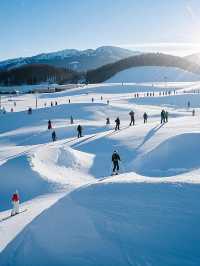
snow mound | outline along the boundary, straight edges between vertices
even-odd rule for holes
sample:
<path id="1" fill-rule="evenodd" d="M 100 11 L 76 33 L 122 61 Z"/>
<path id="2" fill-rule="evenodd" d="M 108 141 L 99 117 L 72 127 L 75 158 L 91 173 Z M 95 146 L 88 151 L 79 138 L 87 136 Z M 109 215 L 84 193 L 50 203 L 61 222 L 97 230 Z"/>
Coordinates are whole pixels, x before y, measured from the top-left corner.
<path id="1" fill-rule="evenodd" d="M 89 170 L 92 165 L 94 156 L 87 153 L 82 152 L 74 150 L 66 145 L 58 146 L 51 146 L 47 145 L 46 147 L 42 147 L 37 150 L 32 157 L 33 169 L 45 178 L 52 182 L 63 184 L 81 184 L 81 182 L 85 182 L 90 180 L 89 174 Z"/>
<path id="2" fill-rule="evenodd" d="M 195 74 L 178 68 L 172 67 L 149 66 L 143 66 L 145 67 L 135 67 L 124 70 L 119 72 L 106 81 L 108 83 L 129 82 L 134 82 L 138 83 L 145 82 L 161 82 L 165 81 L 165 79 L 169 82 L 182 82 L 195 81 L 199 81 L 200 79 L 200 75 Z"/>
<path id="3" fill-rule="evenodd" d="M 99 183 L 78 190 L 62 199 L 52 207 L 37 218 L 30 224 L 16 238 L 0 255 L 1 266 L 14 265 L 18 266 L 33 265 L 53 266 L 62 265 L 78 266 L 83 265 L 94 265 L 98 266 L 109 265 L 160 265 L 164 266 L 173 265 L 196 265 L 200 264 L 198 241 L 200 237 L 200 231 L 195 229 L 199 226 L 200 213 L 197 199 L 200 191 L 200 186 L 195 185 L 162 183 L 158 184 L 142 183 L 118 183 L 105 184 Z"/>
<path id="4" fill-rule="evenodd" d="M 150 176 L 160 177 L 160 176 L 164 177 L 176 175 L 184 173 L 200 168 L 200 157 L 196 155 L 199 153 L 200 147 L 200 133 L 189 133 L 187 134 L 181 134 L 166 140 L 151 151 L 141 156 L 134 161 L 133 166 L 134 171 L 141 175 Z"/>
<path id="5" fill-rule="evenodd" d="M 74 150 L 64 145 L 62 146 L 56 146 L 46 145 L 24 154 L 11 159 L 2 164 L 0 168 L 0 178 L 1 182 L 0 191 L 0 210 L 7 209 L 12 206 L 11 205 L 10 199 L 13 192 L 17 189 L 20 193 L 21 201 L 26 201 L 45 193 L 63 190 L 64 186 L 74 186 L 91 181 L 91 177 L 88 173 L 93 161 L 93 155 Z"/>

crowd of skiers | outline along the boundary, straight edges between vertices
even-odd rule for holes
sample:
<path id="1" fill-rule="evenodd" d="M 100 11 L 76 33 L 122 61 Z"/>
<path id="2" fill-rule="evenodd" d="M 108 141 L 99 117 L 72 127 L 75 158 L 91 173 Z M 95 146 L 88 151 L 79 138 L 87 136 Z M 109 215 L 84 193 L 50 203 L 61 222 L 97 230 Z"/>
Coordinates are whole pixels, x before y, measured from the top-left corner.
<path id="1" fill-rule="evenodd" d="M 167 111 L 163 109 L 161 112 L 160 116 L 161 118 L 161 124 L 166 123 L 168 122 L 168 118 L 169 114 L 168 111 Z M 56 134 L 55 129 L 53 129 L 51 120 L 49 120 L 47 126 L 48 130 L 51 130 L 52 138 L 52 140 L 53 142 L 57 140 L 57 138 Z M 129 126 L 134 126 L 135 124 L 135 112 L 132 110 L 129 112 L 130 120 Z M 83 136 L 83 127 L 79 124 L 76 129 L 77 131 L 77 137 L 80 138 Z M 115 131 L 121 130 L 120 129 L 120 122 L 121 122 L 119 117 L 118 116 L 115 120 Z M 146 124 L 148 120 L 148 116 L 147 112 L 144 112 L 143 116 L 143 120 L 144 124 Z M 106 124 L 107 126 L 111 124 L 110 119 L 108 116 L 106 119 Z M 70 116 L 70 124 L 74 124 L 74 120 L 73 116 Z M 193 110 L 193 115 L 194 117 L 195 113 Z"/>

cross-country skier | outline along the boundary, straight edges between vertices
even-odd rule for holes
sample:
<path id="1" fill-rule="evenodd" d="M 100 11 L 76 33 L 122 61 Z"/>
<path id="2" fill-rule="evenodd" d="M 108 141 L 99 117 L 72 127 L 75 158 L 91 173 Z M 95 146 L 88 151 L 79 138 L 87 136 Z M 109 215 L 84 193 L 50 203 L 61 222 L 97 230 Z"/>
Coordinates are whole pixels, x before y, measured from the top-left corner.
<path id="1" fill-rule="evenodd" d="M 133 110 L 132 109 L 129 113 L 131 119 L 130 123 L 130 127 L 132 124 L 135 125 L 135 119 Z"/>
<path id="2" fill-rule="evenodd" d="M 108 116 L 106 119 L 106 125 L 109 125 L 110 123 L 110 118 Z"/>
<path id="3" fill-rule="evenodd" d="M 169 114 L 168 111 L 165 111 L 165 122 L 168 122 L 168 118 Z"/>
<path id="4" fill-rule="evenodd" d="M 55 142 L 57 138 L 56 139 L 56 134 L 55 129 L 52 133 L 52 141 Z"/>
<path id="5" fill-rule="evenodd" d="M 80 125 L 78 125 L 77 130 L 78 134 L 78 138 L 82 137 L 82 126 Z"/>
<path id="6" fill-rule="evenodd" d="M 19 195 L 17 190 L 13 195 L 12 198 L 13 210 L 12 208 L 11 216 L 13 216 L 17 214 L 19 214 L 19 202 L 20 200 Z"/>
<path id="7" fill-rule="evenodd" d="M 114 151 L 112 155 L 113 170 L 113 174 L 116 173 L 117 174 L 119 170 L 119 161 L 121 160 L 119 154 L 118 155 L 117 151 Z M 116 171 L 117 169 L 117 173 Z"/>
<path id="8" fill-rule="evenodd" d="M 147 123 L 148 116 L 146 112 L 143 114 L 144 124 Z"/>
<path id="9" fill-rule="evenodd" d="M 165 123 L 165 111 L 163 109 L 161 112 L 161 124 L 164 123 Z"/>
<path id="10" fill-rule="evenodd" d="M 49 119 L 48 124 L 48 130 L 52 129 L 51 119 L 50 121 Z"/>
<path id="11" fill-rule="evenodd" d="M 28 114 L 31 115 L 32 113 L 32 108 L 30 106 L 28 109 Z"/>
<path id="12" fill-rule="evenodd" d="M 115 127 L 115 131 L 120 130 L 120 120 L 118 116 L 115 121 L 116 125 Z"/>

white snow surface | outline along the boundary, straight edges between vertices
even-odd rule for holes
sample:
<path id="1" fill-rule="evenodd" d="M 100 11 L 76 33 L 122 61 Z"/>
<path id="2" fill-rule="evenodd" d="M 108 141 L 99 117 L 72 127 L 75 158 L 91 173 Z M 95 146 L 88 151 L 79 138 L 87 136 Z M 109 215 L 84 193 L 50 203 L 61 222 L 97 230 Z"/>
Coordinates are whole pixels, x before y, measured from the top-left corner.
<path id="1" fill-rule="evenodd" d="M 191 91 L 200 89 L 200 82 L 180 82 L 164 84 L 157 82 L 155 86 L 143 80 L 141 84 L 130 83 L 124 85 L 113 83 L 95 84 L 58 93 L 38 94 L 38 108 L 35 110 L 35 95 L 22 95 L 11 97 L 2 96 L 2 105 L 8 112 L 0 116 L 0 266 L 59 266 L 80 266 L 84 265 L 105 266 L 109 265 L 166 266 L 176 265 L 187 266 L 200 266 L 200 249 L 198 244 L 200 240 L 199 222 L 200 218 L 199 198 L 200 190 L 200 161 L 199 156 L 200 144 L 200 95 Z M 16 188 L 19 192 L 21 200 L 21 213 L 11 218 L 11 197 Z M 111 158 L 113 150 L 117 150 L 121 157 L 119 176 L 111 176 L 112 169 Z M 163 108 L 169 112 L 169 123 L 160 124 L 160 113 Z M 55 143 L 51 141 L 52 130 L 47 130 L 47 123 L 50 118 L 58 139 Z M 129 126 L 129 113 L 131 109 L 135 112 L 136 126 Z M 78 140 L 76 128 L 79 123 L 83 126 L 83 137 Z M 121 123 L 119 132 L 114 131 L 114 121 L 119 115 Z M 143 123 L 143 112 L 148 113 L 148 124 Z M 110 117 L 111 125 L 105 126 L 106 117 Z M 27 107 L 33 107 L 32 115 L 27 114 Z M 74 117 L 74 125 L 70 124 L 70 115 Z M 50 107 L 51 102 L 58 102 L 57 106 Z M 171 90 L 170 96 L 164 94 Z M 9 112 L 13 106 L 15 112 Z M 195 116 L 191 115 L 195 107 Z M 139 98 L 135 97 L 138 92 Z"/>
<path id="2" fill-rule="evenodd" d="M 115 83 L 124 82 L 128 83 L 133 82 L 139 83 L 144 82 L 178 82 L 183 81 L 187 82 L 194 81 L 200 81 L 200 75 L 189 72 L 179 68 L 172 67 L 150 66 L 145 66 L 143 67 L 133 67 L 119 72 L 107 80 L 106 83 Z"/>

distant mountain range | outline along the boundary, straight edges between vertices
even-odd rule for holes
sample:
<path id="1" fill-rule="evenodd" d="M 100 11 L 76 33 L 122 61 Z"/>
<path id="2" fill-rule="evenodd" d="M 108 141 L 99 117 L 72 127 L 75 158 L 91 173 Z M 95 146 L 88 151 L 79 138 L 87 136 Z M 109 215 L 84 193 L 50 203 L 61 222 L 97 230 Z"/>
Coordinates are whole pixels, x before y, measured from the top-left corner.
<path id="1" fill-rule="evenodd" d="M 58 52 L 39 55 L 27 58 L 21 58 L 9 60 L 0 63 L 0 85 L 5 86 L 33 84 L 52 84 L 56 83 L 59 84 L 83 82 L 94 83 L 104 82 L 119 72 L 133 67 L 148 66 L 158 66 L 173 67 L 188 71 L 193 73 L 200 74 L 200 64 L 193 62 L 192 57 L 181 57 L 157 53 L 145 53 L 135 52 L 116 47 L 104 46 L 94 50 L 90 49 L 85 51 L 71 50 L 66 50 Z"/>
<path id="2" fill-rule="evenodd" d="M 43 64 L 61 68 L 70 69 L 77 71 L 86 71 L 90 69 L 94 69 L 110 63 L 116 62 L 117 61 L 131 56 L 140 54 L 140 52 L 136 52 L 121 48 L 117 47 L 109 46 L 103 46 L 96 49 L 97 50 L 89 49 L 81 51 L 73 49 L 68 49 L 56 52 L 49 53 L 45 53 L 30 57 L 12 59 L 0 62 L 0 70 L 3 71 L 8 70 L 19 67 L 32 64 Z"/>

